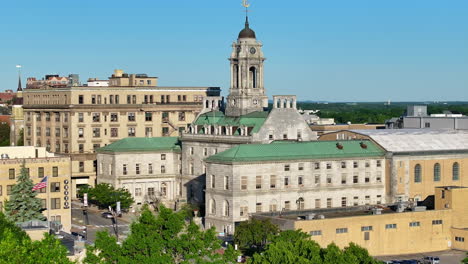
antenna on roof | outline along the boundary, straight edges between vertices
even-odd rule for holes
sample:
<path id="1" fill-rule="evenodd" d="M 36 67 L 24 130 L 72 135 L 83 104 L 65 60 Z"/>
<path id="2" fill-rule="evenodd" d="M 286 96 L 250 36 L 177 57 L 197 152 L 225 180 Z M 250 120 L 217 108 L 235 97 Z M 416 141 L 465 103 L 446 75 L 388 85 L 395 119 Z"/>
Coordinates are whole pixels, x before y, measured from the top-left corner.
<path id="1" fill-rule="evenodd" d="M 243 1 L 242 5 L 244 6 L 246 10 L 245 9 L 246 15 L 246 26 L 248 23 L 248 12 L 249 12 L 248 8 L 250 7 L 250 3 L 248 3 L 248 0 L 241 0 Z"/>

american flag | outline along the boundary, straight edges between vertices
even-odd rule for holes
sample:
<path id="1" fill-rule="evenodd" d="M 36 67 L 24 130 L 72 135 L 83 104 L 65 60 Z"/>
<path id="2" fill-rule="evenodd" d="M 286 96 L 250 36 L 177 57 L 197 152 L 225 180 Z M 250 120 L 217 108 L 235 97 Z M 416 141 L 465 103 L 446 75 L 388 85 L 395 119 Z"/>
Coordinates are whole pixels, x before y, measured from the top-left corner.
<path id="1" fill-rule="evenodd" d="M 43 178 L 40 182 L 33 186 L 32 191 L 34 191 L 44 188 L 48 187 L 47 186 L 47 184 L 48 176 L 47 176 Z"/>

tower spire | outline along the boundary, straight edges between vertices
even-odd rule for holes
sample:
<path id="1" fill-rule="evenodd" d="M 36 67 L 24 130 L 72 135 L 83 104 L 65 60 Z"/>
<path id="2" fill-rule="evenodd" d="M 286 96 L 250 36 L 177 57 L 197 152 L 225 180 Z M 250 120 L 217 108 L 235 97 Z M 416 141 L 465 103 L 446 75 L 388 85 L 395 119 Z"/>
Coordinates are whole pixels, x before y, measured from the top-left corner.
<path id="1" fill-rule="evenodd" d="M 23 91 L 21 81 L 21 68 L 22 66 L 20 65 L 16 65 L 16 68 L 18 68 L 18 86 L 17 91 Z"/>

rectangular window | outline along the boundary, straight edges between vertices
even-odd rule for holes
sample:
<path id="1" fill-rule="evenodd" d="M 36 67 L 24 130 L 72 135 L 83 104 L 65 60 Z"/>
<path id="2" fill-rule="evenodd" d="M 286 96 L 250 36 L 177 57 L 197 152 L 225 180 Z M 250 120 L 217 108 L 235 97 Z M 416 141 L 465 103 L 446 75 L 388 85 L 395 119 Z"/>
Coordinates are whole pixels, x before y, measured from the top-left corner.
<path id="1" fill-rule="evenodd" d="M 397 228 L 397 224 L 386 224 L 385 227 L 387 229 L 396 229 Z"/>
<path id="2" fill-rule="evenodd" d="M 241 179 L 241 190 L 247 190 L 248 183 L 247 176 L 242 176 Z"/>
<path id="3" fill-rule="evenodd" d="M 149 187 L 148 189 L 147 187 L 147 195 L 150 196 L 154 196 L 155 194 L 155 189 L 153 187 Z"/>
<path id="4" fill-rule="evenodd" d="M 118 137 L 118 128 L 111 128 L 110 131 L 110 136 L 113 137 Z"/>
<path id="5" fill-rule="evenodd" d="M 152 113 L 150 112 L 145 112 L 145 121 L 152 121 Z"/>
<path id="6" fill-rule="evenodd" d="M 361 231 L 372 231 L 373 230 L 373 226 L 362 226 L 361 229 Z"/>
<path id="7" fill-rule="evenodd" d="M 79 95 L 78 98 L 78 104 L 84 104 L 84 95 Z"/>
<path id="8" fill-rule="evenodd" d="M 303 163 L 299 163 L 298 166 L 298 170 L 300 171 L 304 170 L 304 164 Z"/>
<path id="9" fill-rule="evenodd" d="M 432 225 L 440 225 L 444 222 L 442 220 L 432 220 Z"/>
<path id="10" fill-rule="evenodd" d="M 359 179 L 358 175 L 353 175 L 353 183 L 355 184 L 359 183 Z"/>
<path id="11" fill-rule="evenodd" d="M 418 221 L 414 221 L 416 222 L 410 222 L 409 225 L 411 227 L 419 227 L 420 226 L 420 222 Z"/>
<path id="12" fill-rule="evenodd" d="M 304 181 L 303 176 L 298 176 L 298 184 L 301 188 L 304 184 Z"/>
<path id="13" fill-rule="evenodd" d="M 381 165 L 381 160 L 377 160 L 376 163 L 376 167 L 381 167 L 382 163 Z"/>
<path id="14" fill-rule="evenodd" d="M 92 117 L 93 122 L 100 122 L 100 113 L 94 113 L 93 112 Z"/>
<path id="15" fill-rule="evenodd" d="M 341 184 L 346 184 L 347 182 L 347 174 L 345 173 L 344 172 L 341 176 Z"/>
<path id="16" fill-rule="evenodd" d="M 127 165 L 128 164 L 124 164 L 122 165 L 123 167 L 123 175 L 127 175 L 128 174 Z"/>
<path id="17" fill-rule="evenodd" d="M 285 201 L 284 204 L 284 209 L 286 210 L 290 210 L 290 201 Z"/>
<path id="18" fill-rule="evenodd" d="M 82 113 L 78 113 L 78 122 L 84 122 L 84 114 Z"/>
<path id="19" fill-rule="evenodd" d="M 286 165 L 284 165 L 284 171 L 290 171 L 290 165 L 288 164 Z"/>
<path id="20" fill-rule="evenodd" d="M 316 186 L 320 185 L 320 175 L 319 174 L 315 174 L 314 177 L 314 183 Z"/>
<path id="21" fill-rule="evenodd" d="M 364 240 L 366 241 L 370 240 L 370 232 L 364 232 Z"/>
<path id="22" fill-rule="evenodd" d="M 164 127 L 163 126 L 162 131 L 163 136 L 169 136 L 169 128 L 168 127 Z"/>
<path id="23" fill-rule="evenodd" d="M 464 242 L 465 241 L 464 237 L 455 237 L 455 241 L 460 242 Z"/>
<path id="24" fill-rule="evenodd" d="M 341 168 L 346 168 L 346 162 L 341 162 Z"/>
<path id="25" fill-rule="evenodd" d="M 84 144 L 79 144 L 79 153 L 84 153 Z"/>
<path id="26" fill-rule="evenodd" d="M 82 128 L 78 128 L 78 136 L 79 138 L 83 138 L 84 136 L 84 129 Z"/>
<path id="27" fill-rule="evenodd" d="M 60 198 L 52 198 L 51 201 L 51 209 L 60 209 Z"/>
<path id="28" fill-rule="evenodd" d="M 149 164 L 148 165 L 148 174 L 153 174 L 153 164 L 151 163 Z"/>
<path id="29" fill-rule="evenodd" d="M 50 136 L 51 135 L 50 128 L 48 127 L 46 127 L 46 134 L 45 132 L 46 136 Z"/>
<path id="30" fill-rule="evenodd" d="M 96 104 L 96 95 L 91 95 L 91 102 L 92 104 Z"/>
<path id="31" fill-rule="evenodd" d="M 358 196 L 354 196 L 353 199 L 353 204 L 354 206 L 358 206 L 359 202 L 359 197 Z"/>
<path id="32" fill-rule="evenodd" d="M 166 169 L 165 165 L 161 165 L 161 172 L 162 174 L 166 173 Z"/>
<path id="33" fill-rule="evenodd" d="M 145 127 L 145 136 L 148 137 L 152 137 L 152 127 Z"/>
<path id="34" fill-rule="evenodd" d="M 208 150 L 209 149 L 205 148 L 203 150 L 203 155 L 206 156 L 208 155 Z"/>
<path id="35" fill-rule="evenodd" d="M 118 122 L 118 113 L 111 113 L 110 116 L 110 121 L 113 122 Z"/>
<path id="36" fill-rule="evenodd" d="M 12 190 L 13 186 L 14 185 L 7 185 L 6 193 L 7 195 L 11 195 Z"/>
<path id="37" fill-rule="evenodd" d="M 136 163 L 138 164 L 135 164 L 135 171 L 138 176 L 140 173 L 140 164 Z"/>
<path id="38" fill-rule="evenodd" d="M 355 161 L 353 163 L 353 168 L 358 168 L 358 163 L 359 162 Z"/>
<path id="39" fill-rule="evenodd" d="M 140 188 L 135 188 L 135 196 L 139 196 L 138 197 L 142 195 L 142 189 Z"/>
<path id="40" fill-rule="evenodd" d="M 99 138 L 100 136 L 100 128 L 93 128 L 93 137 L 95 138 Z"/>
<path id="41" fill-rule="evenodd" d="M 161 154 L 161 160 L 166 160 L 166 154 Z"/>
<path id="42" fill-rule="evenodd" d="M 381 204 L 382 202 L 381 198 L 383 197 L 380 195 L 378 195 L 376 196 L 377 200 L 377 204 Z"/>
<path id="43" fill-rule="evenodd" d="M 365 166 L 366 168 L 370 167 L 370 161 L 365 161 Z"/>
<path id="44" fill-rule="evenodd" d="M 376 181 L 377 183 L 381 183 L 382 181 L 382 172 L 380 171 L 379 170 L 376 174 Z"/>
<path id="45" fill-rule="evenodd" d="M 128 115 L 128 121 L 133 122 L 135 121 L 135 113 L 131 112 L 129 112 Z"/>
<path id="46" fill-rule="evenodd" d="M 289 186 L 289 182 L 290 184 L 289 177 L 285 177 L 284 180 L 284 185 L 287 189 Z"/>
<path id="47" fill-rule="evenodd" d="M 262 203 L 256 203 L 256 211 L 257 213 L 261 213 L 262 211 Z"/>
<path id="48" fill-rule="evenodd" d="M 9 179 L 15 179 L 15 169 L 13 168 L 14 169 L 9 169 Z"/>
<path id="49" fill-rule="evenodd" d="M 256 176 L 256 189 L 261 189 L 262 187 L 262 176 Z"/>
<path id="50" fill-rule="evenodd" d="M 50 192 L 60 192 L 60 182 L 51 182 L 50 186 L 51 186 Z"/>
<path id="51" fill-rule="evenodd" d="M 332 183 L 332 175 L 331 174 L 327 174 L 327 180 L 326 178 L 327 182 L 327 185 L 331 185 Z"/>
<path id="52" fill-rule="evenodd" d="M 337 228 L 336 230 L 336 234 L 339 234 L 348 233 L 348 228 Z"/>
<path id="53" fill-rule="evenodd" d="M 269 207 L 269 211 L 272 212 L 276 212 L 277 210 L 277 204 L 270 204 Z"/>
<path id="54" fill-rule="evenodd" d="M 185 112 L 179 112 L 178 116 L 178 120 L 181 121 L 185 121 Z"/>
<path id="55" fill-rule="evenodd" d="M 136 133 L 135 129 L 136 131 L 135 127 L 129 127 L 128 130 L 128 136 L 130 137 L 134 137 Z"/>
<path id="56" fill-rule="evenodd" d="M 317 169 L 315 170 L 320 169 L 320 164 L 321 163 L 317 162 L 315 163 L 314 164 L 314 169 Z"/>
<path id="57" fill-rule="evenodd" d="M 84 172 L 85 168 L 84 162 L 82 161 L 80 162 L 79 163 L 79 172 Z"/>
<path id="58" fill-rule="evenodd" d="M 322 231 L 320 230 L 315 230 L 310 232 L 310 236 L 321 236 L 322 235 Z"/>
<path id="59" fill-rule="evenodd" d="M 326 165 L 327 170 L 328 169 L 332 169 L 332 163 L 328 162 Z"/>
<path id="60" fill-rule="evenodd" d="M 370 181 L 370 173 L 366 173 L 365 176 L 365 183 L 369 183 Z"/>
<path id="61" fill-rule="evenodd" d="M 271 189 L 275 189 L 276 187 L 276 175 L 270 175 L 270 187 Z"/>
<path id="62" fill-rule="evenodd" d="M 44 167 L 39 167 L 38 170 L 38 176 L 39 178 L 43 178 L 44 176 Z"/>
<path id="63" fill-rule="evenodd" d="M 332 208 L 332 198 L 327 198 L 327 208 Z"/>
<path id="64" fill-rule="evenodd" d="M 215 188 L 215 175 L 210 175 L 210 181 L 212 190 L 213 189 Z"/>
<path id="65" fill-rule="evenodd" d="M 315 207 L 316 209 L 321 208 L 321 199 L 315 199 Z"/>
<path id="66" fill-rule="evenodd" d="M 347 205 L 347 197 L 342 197 L 341 207 L 342 205 L 342 207 L 346 207 Z"/>

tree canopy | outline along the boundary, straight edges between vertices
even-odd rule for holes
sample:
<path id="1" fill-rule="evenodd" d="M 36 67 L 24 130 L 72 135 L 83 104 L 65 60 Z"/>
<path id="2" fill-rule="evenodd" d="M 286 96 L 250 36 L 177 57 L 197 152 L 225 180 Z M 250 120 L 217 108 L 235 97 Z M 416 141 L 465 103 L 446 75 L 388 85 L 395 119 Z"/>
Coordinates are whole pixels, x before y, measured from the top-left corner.
<path id="1" fill-rule="evenodd" d="M 111 185 L 106 183 L 99 183 L 94 188 L 88 186 L 80 188 L 79 195 L 82 197 L 84 193 L 88 193 L 88 198 L 89 202 L 95 204 L 101 208 L 107 208 L 110 206 L 115 209 L 117 201 L 120 201 L 122 209 L 127 209 L 135 202 L 128 190 L 122 188 L 116 189 Z"/>
<path id="2" fill-rule="evenodd" d="M 97 233 L 97 237 L 94 245 L 87 248 L 87 255 L 84 262 L 90 264 L 105 263 L 121 263 L 125 264 L 130 263 L 153 263 L 157 264 L 170 263 L 234 263 L 235 259 L 238 254 L 230 247 L 223 255 L 217 252 L 221 247 L 221 241 L 216 238 L 216 233 L 213 228 L 203 232 L 194 222 L 188 220 L 185 216 L 186 212 L 175 212 L 161 205 L 158 215 L 156 216 L 145 206 L 142 211 L 141 215 L 137 221 L 131 224 L 131 234 L 119 245 L 115 238 L 106 231 Z"/>
<path id="3" fill-rule="evenodd" d="M 367 250 L 351 242 L 349 246 L 342 250 L 332 243 L 325 248 L 321 248 L 318 243 L 310 239 L 309 235 L 299 230 L 294 231 L 284 231 L 272 239 L 270 243 L 266 246 L 266 250 L 260 253 L 255 253 L 248 263 L 255 264 L 269 263 L 274 264 L 340 264 L 344 263 L 351 264 L 375 264 L 380 263 L 369 255 Z"/>
<path id="4" fill-rule="evenodd" d="M 6 217 L 0 212 L 0 264 L 20 263 L 25 264 L 45 264 L 52 263 L 63 264 L 72 263 L 67 257 L 67 250 L 60 242 L 51 235 L 45 233 L 44 238 L 39 241 L 31 241 L 28 235 L 12 222 L 6 219 Z"/>
<path id="5" fill-rule="evenodd" d="M 279 233 L 279 228 L 268 220 L 251 219 L 241 223 L 236 227 L 234 235 L 234 241 L 247 255 L 251 255 L 254 252 L 258 252 L 262 251 L 271 238 Z"/>
<path id="6" fill-rule="evenodd" d="M 14 222 L 24 222 L 32 220 L 44 220 L 45 218 L 41 212 L 42 210 L 41 200 L 37 196 L 37 192 L 32 190 L 34 185 L 32 181 L 29 176 L 24 163 L 22 164 L 20 173 L 18 177 L 17 182 L 12 188 L 11 194 L 5 204 L 5 212 L 8 219 Z"/>

